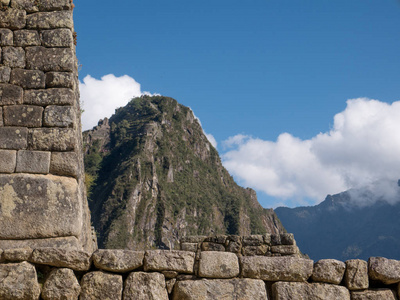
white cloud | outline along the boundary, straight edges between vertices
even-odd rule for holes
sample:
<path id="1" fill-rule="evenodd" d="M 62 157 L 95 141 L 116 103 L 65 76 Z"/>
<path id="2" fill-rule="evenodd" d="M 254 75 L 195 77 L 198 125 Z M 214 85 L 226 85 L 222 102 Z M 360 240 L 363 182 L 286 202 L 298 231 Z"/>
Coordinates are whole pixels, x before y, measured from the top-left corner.
<path id="1" fill-rule="evenodd" d="M 87 130 L 97 125 L 98 121 L 106 117 L 110 117 L 114 112 L 116 108 L 124 106 L 134 97 L 144 94 L 150 94 L 147 92 L 141 92 L 141 85 L 129 76 L 125 75 L 118 77 L 112 74 L 109 74 L 104 76 L 99 80 L 88 75 L 80 83 L 80 96 L 83 103 L 83 108 L 85 111 L 82 115 L 82 129 Z"/>
<path id="2" fill-rule="evenodd" d="M 299 204 L 304 204 L 305 199 L 312 199 L 313 204 L 323 201 L 326 195 L 341 192 L 349 188 L 370 185 L 374 182 L 381 182 L 400 178 L 400 101 L 390 104 L 365 98 L 347 100 L 347 106 L 344 111 L 335 115 L 333 129 L 329 132 L 321 133 L 309 140 L 301 140 L 288 133 L 281 134 L 275 142 L 262 140 L 248 136 L 238 135 L 230 138 L 223 144 L 231 149 L 223 155 L 223 163 L 229 171 L 244 184 L 278 198 L 276 202 L 289 201 Z"/>

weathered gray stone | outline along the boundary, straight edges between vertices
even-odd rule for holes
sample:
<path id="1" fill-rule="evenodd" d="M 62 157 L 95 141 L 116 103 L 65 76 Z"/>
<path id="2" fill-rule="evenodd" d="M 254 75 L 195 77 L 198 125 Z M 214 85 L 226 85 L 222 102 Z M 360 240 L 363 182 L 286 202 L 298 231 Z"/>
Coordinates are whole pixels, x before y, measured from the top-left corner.
<path id="1" fill-rule="evenodd" d="M 385 284 L 391 284 L 400 282 L 400 261 L 381 257 L 371 257 L 368 262 L 368 272 L 370 279 L 382 281 Z"/>
<path id="2" fill-rule="evenodd" d="M 242 245 L 245 246 L 259 246 L 264 244 L 264 240 L 262 235 L 252 235 L 250 236 L 243 236 L 242 241 Z"/>
<path id="3" fill-rule="evenodd" d="M 290 255 L 299 253 L 299 250 L 297 246 L 295 245 L 277 245 L 275 246 L 271 246 L 271 252 L 273 253 L 277 253 L 283 255 Z"/>
<path id="4" fill-rule="evenodd" d="M 0 265 L 0 299 L 7 300 L 35 300 L 39 298 L 40 292 L 40 287 L 37 281 L 37 277 L 36 272 L 34 266 L 26 262 L 17 263 L 3 264 Z"/>
<path id="5" fill-rule="evenodd" d="M 26 24 L 26 12 L 27 11 L 9 8 L 5 10 L 0 10 L 0 27 L 8 28 L 14 30 L 24 28 Z"/>
<path id="6" fill-rule="evenodd" d="M 176 282 L 176 278 L 172 278 L 174 279 L 166 280 L 165 284 L 166 282 L 166 286 L 168 294 L 171 294 L 173 290 L 174 286 Z"/>
<path id="7" fill-rule="evenodd" d="M 51 156 L 50 167 L 50 173 L 56 175 L 77 177 L 78 175 L 78 166 L 79 168 L 77 154 L 74 152 L 52 152 Z"/>
<path id="8" fill-rule="evenodd" d="M 0 83 L 8 83 L 10 81 L 11 69 L 10 67 L 4 66 L 0 66 Z"/>
<path id="9" fill-rule="evenodd" d="M 2 48 L 2 59 L 3 65 L 8 66 L 14 68 L 25 68 L 26 63 L 25 60 L 25 52 L 23 48 L 21 47 L 15 47 L 7 46 Z"/>
<path id="10" fill-rule="evenodd" d="M 41 127 L 42 125 L 43 108 L 38 106 L 20 105 L 15 105 L 11 106 L 6 106 L 3 108 L 4 114 L 4 126 L 13 126 L 34 127 Z"/>
<path id="11" fill-rule="evenodd" d="M 165 277 L 166 278 L 168 279 L 175 278 L 179 275 L 179 273 L 175 271 L 162 271 L 162 273 Z"/>
<path id="12" fill-rule="evenodd" d="M 0 0 L 0 4 L 2 4 L 4 6 L 9 6 L 10 0 Z"/>
<path id="13" fill-rule="evenodd" d="M 23 90 L 21 87 L 9 84 L 4 83 L 0 83 L 0 105 L 11 105 L 22 104 L 23 98 Z"/>
<path id="14" fill-rule="evenodd" d="M 280 236 L 281 245 L 296 245 L 294 237 L 295 236 L 291 233 L 281 233 Z"/>
<path id="15" fill-rule="evenodd" d="M 26 17 L 26 24 L 27 28 L 32 29 L 45 29 L 62 28 L 66 28 L 73 29 L 72 11 L 56 11 L 54 12 L 40 12 L 31 14 Z"/>
<path id="16" fill-rule="evenodd" d="M 39 8 L 37 6 L 38 1 L 26 0 L 13 0 L 11 3 L 11 7 L 16 9 L 25 10 L 29 13 L 36 12 L 40 11 L 39 10 Z"/>
<path id="17" fill-rule="evenodd" d="M 144 267 L 144 271 L 175 271 L 181 273 L 193 273 L 193 269 L 195 257 L 194 252 L 173 250 L 171 251 L 154 250 L 150 250 L 145 252 Z"/>
<path id="18" fill-rule="evenodd" d="M 81 289 L 80 300 L 93 300 L 104 299 L 115 300 L 122 299 L 123 280 L 121 275 L 114 274 L 110 274 L 99 271 L 94 271 L 96 272 L 91 272 L 84 275 L 81 281 Z"/>
<path id="19" fill-rule="evenodd" d="M 226 246 L 226 251 L 239 254 L 240 252 L 241 254 L 242 245 L 239 238 L 239 240 L 229 240 L 229 243 L 227 247 Z"/>
<path id="20" fill-rule="evenodd" d="M 12 84 L 20 86 L 24 88 L 25 89 L 33 89 L 44 88 L 45 86 L 45 76 L 43 72 L 39 70 L 28 70 L 16 68 L 11 71 L 10 82 Z"/>
<path id="21" fill-rule="evenodd" d="M 201 280 L 197 280 L 179 281 L 175 283 L 175 287 L 173 293 L 173 300 L 183 300 L 200 299 L 204 300 L 225 299 L 238 299 L 264 300 L 268 299 L 264 282 L 262 280 L 248 279 L 215 279 L 213 280 L 203 279 Z M 286 298 L 290 300 L 295 298 Z"/>
<path id="22" fill-rule="evenodd" d="M 33 251 L 31 248 L 17 248 L 13 249 L 5 249 L 3 253 L 3 257 L 5 261 L 10 262 L 17 262 L 28 261 Z"/>
<path id="23" fill-rule="evenodd" d="M 201 253 L 199 265 L 199 276 L 207 278 L 231 278 L 235 277 L 239 275 L 239 263 L 238 258 L 235 253 L 225 252 L 205 251 Z"/>
<path id="24" fill-rule="evenodd" d="M 267 233 L 263 235 L 263 239 L 265 244 L 271 245 L 271 234 L 269 233 Z"/>
<path id="25" fill-rule="evenodd" d="M 12 173 L 15 171 L 16 163 L 16 151 L 14 150 L 0 150 L 0 173 Z"/>
<path id="26" fill-rule="evenodd" d="M 335 285 L 320 283 L 312 283 L 314 284 L 295 282 L 277 282 L 272 285 L 272 291 L 274 296 L 274 300 L 286 300 L 290 299 L 313 300 L 350 300 L 350 294 L 348 290 L 344 287 Z"/>
<path id="27" fill-rule="evenodd" d="M 353 259 L 354 260 L 349 260 L 345 262 L 346 266 L 345 277 L 345 283 L 346 287 L 350 290 L 354 290 L 367 289 L 369 285 L 368 272 L 368 266 L 367 262 L 363 260 Z"/>
<path id="28" fill-rule="evenodd" d="M 271 237 L 271 244 L 272 246 L 281 245 L 281 235 L 279 234 L 272 234 Z"/>
<path id="29" fill-rule="evenodd" d="M 254 256 L 256 255 L 261 256 L 265 255 L 268 251 L 269 250 L 269 246 L 267 245 L 260 245 L 258 246 L 243 246 L 241 250 L 243 255 L 246 256 Z"/>
<path id="30" fill-rule="evenodd" d="M 51 272 L 43 285 L 43 289 L 41 295 L 44 300 L 78 300 L 81 288 L 76 277 L 74 273 L 71 269 L 63 268 L 59 269 L 56 269 Z"/>
<path id="31" fill-rule="evenodd" d="M 311 276 L 313 269 L 313 260 L 290 257 L 273 257 L 251 256 L 244 256 L 240 258 L 243 277 L 254 278 L 269 281 L 306 281 Z"/>
<path id="32" fill-rule="evenodd" d="M 23 102 L 26 104 L 30 104 L 46 106 L 49 105 L 73 105 L 75 101 L 75 95 L 71 89 L 63 88 L 49 88 L 51 89 L 39 90 L 28 90 L 24 92 Z M 1 83 L 0 88 L 1 90 Z M 21 96 L 22 98 L 22 93 Z"/>
<path id="33" fill-rule="evenodd" d="M 0 28 L 0 46 L 12 46 L 13 44 L 13 33 L 10 29 L 4 28 Z"/>
<path id="34" fill-rule="evenodd" d="M 225 246 L 222 244 L 212 242 L 208 242 L 206 241 L 202 243 L 201 247 L 202 251 L 220 251 L 224 252 L 225 250 Z"/>
<path id="35" fill-rule="evenodd" d="M 25 10 L 30 13 L 34 12 L 43 11 L 51 11 L 66 10 L 70 10 L 72 1 L 68 0 L 60 0 L 56 1 L 52 0 L 38 0 L 34 1 L 30 0 L 13 0 L 11 5 L 13 8 Z"/>
<path id="36" fill-rule="evenodd" d="M 30 46 L 40 46 L 41 42 L 39 34 L 36 30 L 16 30 L 18 31 L 14 31 L 14 45 L 17 46 L 23 47 Z"/>
<path id="37" fill-rule="evenodd" d="M 389 289 L 376 289 L 374 290 L 354 291 L 351 292 L 351 299 L 354 300 L 397 300 L 397 298 L 395 292 Z"/>
<path id="38" fill-rule="evenodd" d="M 33 252 L 30 261 L 37 264 L 43 264 L 58 267 L 64 267 L 69 268 L 76 271 L 85 271 L 89 270 L 91 263 L 91 255 L 85 251 L 81 251 L 72 249 L 50 248 L 36 248 Z"/>
<path id="39" fill-rule="evenodd" d="M 0 148 L 5 149 L 15 149 L 17 150 L 22 149 L 26 149 L 27 145 L 28 128 L 14 127 L 0 127 Z"/>
<path id="40" fill-rule="evenodd" d="M 71 151 L 75 149 L 76 143 L 76 136 L 74 130 L 70 129 L 62 128 L 38 128 L 30 131 L 28 144 L 30 148 L 34 150 L 51 151 Z"/>
<path id="41" fill-rule="evenodd" d="M 215 236 L 209 236 L 204 239 L 204 242 L 208 242 L 215 243 L 223 245 L 225 245 L 225 243 L 227 240 L 227 236 L 225 235 L 219 235 Z"/>
<path id="42" fill-rule="evenodd" d="M 168 300 L 168 294 L 165 281 L 164 275 L 157 273 L 131 272 L 125 282 L 124 286 L 123 299 L 126 300 Z"/>
<path id="43" fill-rule="evenodd" d="M 208 236 L 185 236 L 181 238 L 180 242 L 183 243 L 200 243 L 204 241 L 207 237 Z"/>
<path id="44" fill-rule="evenodd" d="M 197 251 L 198 245 L 197 243 L 181 243 L 180 246 L 180 250 L 184 251 L 188 251 L 195 252 Z"/>
<path id="45" fill-rule="evenodd" d="M 67 48 L 47 48 L 39 46 L 26 47 L 26 51 L 27 69 L 36 69 L 44 71 L 74 71 L 75 62 L 74 55 L 71 49 Z"/>
<path id="46" fill-rule="evenodd" d="M 51 106 L 47 106 L 44 112 L 44 126 L 55 127 L 72 127 L 76 119 L 75 112 L 74 108 L 70 106 L 63 106 L 49 105 Z"/>
<path id="47" fill-rule="evenodd" d="M 78 191 L 78 185 L 75 179 L 67 177 L 60 177 L 52 175 L 8 174 L 0 174 L 0 198 L 2 201 L 0 208 L 0 239 L 13 239 L 40 238 L 64 236 L 78 236 L 80 232 L 82 219 L 81 205 L 78 201 L 77 193 Z"/>
<path id="48" fill-rule="evenodd" d="M 4 126 L 3 117 L 3 111 L 1 106 L 0 108 L 0 126 Z"/>
<path id="49" fill-rule="evenodd" d="M 346 267 L 345 263 L 334 259 L 323 259 L 318 261 L 314 265 L 314 267 L 312 276 L 312 280 L 318 282 L 330 283 L 334 284 L 338 284 L 342 281 Z"/>
<path id="50" fill-rule="evenodd" d="M 10 240 L 0 240 L 0 249 L 28 248 L 26 247 L 35 248 L 48 247 L 61 248 L 80 249 L 81 247 L 80 243 L 76 237 L 71 236 L 69 237 L 50 238 L 36 239 Z"/>
<path id="51" fill-rule="evenodd" d="M 140 267 L 143 266 L 144 251 L 119 250 L 113 249 L 101 249 L 94 252 L 92 256 L 94 264 L 97 268 L 108 271 L 124 273 L 125 272 L 131 271 Z"/>
<path id="52" fill-rule="evenodd" d="M 71 72 L 48 72 L 47 71 L 45 80 L 47 89 L 48 88 L 58 88 L 56 87 L 63 88 L 73 88 L 74 86 L 74 80 L 73 76 Z"/>
<path id="53" fill-rule="evenodd" d="M 59 28 L 61 29 L 46 30 L 42 31 L 40 35 L 41 40 L 43 44 L 43 46 L 48 47 L 73 47 L 73 37 L 72 32 L 70 29 L 64 28 Z"/>
<path id="54" fill-rule="evenodd" d="M 43 151 L 39 151 L 19 150 L 17 156 L 17 161 L 16 172 L 25 173 L 30 173 L 47 174 L 49 173 L 51 152 Z"/>

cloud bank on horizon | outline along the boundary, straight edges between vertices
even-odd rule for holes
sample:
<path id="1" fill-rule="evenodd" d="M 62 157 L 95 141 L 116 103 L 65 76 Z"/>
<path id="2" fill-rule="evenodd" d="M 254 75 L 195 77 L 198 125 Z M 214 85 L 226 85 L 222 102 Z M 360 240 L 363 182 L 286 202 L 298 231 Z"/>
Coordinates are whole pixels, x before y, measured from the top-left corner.
<path id="1" fill-rule="evenodd" d="M 236 135 L 223 142 L 224 147 L 229 150 L 223 155 L 224 166 L 243 184 L 277 198 L 275 205 L 311 205 L 316 204 L 324 200 L 326 195 L 342 192 L 350 188 L 358 188 L 364 186 L 373 186 L 373 182 L 383 182 L 400 178 L 400 101 L 390 104 L 376 100 L 365 98 L 347 100 L 347 108 L 334 116 L 334 123 L 332 129 L 328 132 L 319 134 L 310 139 L 303 140 L 286 133 L 280 134 L 276 141 L 268 141 L 246 135 Z M 392 187 L 398 189 L 397 185 Z"/>

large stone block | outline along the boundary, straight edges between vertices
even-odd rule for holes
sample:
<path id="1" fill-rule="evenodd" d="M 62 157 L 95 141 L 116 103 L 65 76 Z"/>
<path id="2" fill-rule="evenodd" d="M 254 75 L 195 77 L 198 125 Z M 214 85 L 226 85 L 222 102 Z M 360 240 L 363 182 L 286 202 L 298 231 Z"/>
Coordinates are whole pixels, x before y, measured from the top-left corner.
<path id="1" fill-rule="evenodd" d="M 34 239 L 12 240 L 0 240 L 0 249 L 29 248 L 35 249 L 33 248 L 49 247 L 60 248 L 77 249 L 81 249 L 82 246 L 76 237 L 72 236 L 67 237 L 52 238 Z"/>
<path id="2" fill-rule="evenodd" d="M 350 300 L 350 294 L 348 290 L 344 287 L 335 285 L 319 283 L 312 283 L 314 284 L 295 282 L 277 282 L 272 285 L 272 289 L 274 296 L 274 300 L 286 300 L 290 299 L 313 300 Z"/>
<path id="3" fill-rule="evenodd" d="M 67 48 L 48 48 L 37 46 L 39 47 L 26 47 L 26 56 L 27 68 L 30 69 L 42 70 L 46 72 L 49 71 L 74 71 L 75 62 L 74 55 L 71 49 Z"/>
<path id="4" fill-rule="evenodd" d="M 40 238 L 66 236 L 79 236 L 82 224 L 82 219 L 81 204 L 78 200 L 78 185 L 76 179 L 49 175 L 13 174 L 9 175 L 5 174 L 0 174 L 0 239 L 19 239 Z"/>
<path id="5" fill-rule="evenodd" d="M 26 104 L 31 104 L 44 106 L 51 105 L 73 105 L 75 101 L 75 95 L 72 89 L 65 88 L 49 88 L 51 89 L 39 90 L 28 90 L 24 92 L 23 102 Z M 0 91 L 1 89 L 1 83 L 0 85 Z M 22 98 L 22 93 L 21 96 Z"/>
<path id="6" fill-rule="evenodd" d="M 72 29 L 73 27 L 72 11 L 56 11 L 54 12 L 40 12 L 31 14 L 26 17 L 26 24 L 27 28 L 32 29 L 44 29 L 63 28 L 67 28 Z"/>
<path id="7" fill-rule="evenodd" d="M 23 100 L 23 90 L 21 87 L 10 84 L 2 83 L 0 83 L 0 105 L 11 105 L 22 104 Z"/>
<path id="8" fill-rule="evenodd" d="M 46 82 L 46 87 L 49 88 L 58 88 L 56 87 L 63 88 L 73 88 L 74 86 L 74 80 L 73 76 L 71 72 L 48 72 L 47 71 L 45 80 Z"/>
<path id="9" fill-rule="evenodd" d="M 0 83 L 8 83 L 10 80 L 11 72 L 11 68 L 6 66 L 0 66 Z"/>
<path id="10" fill-rule="evenodd" d="M 274 245 L 276 246 L 271 246 L 271 253 L 285 255 L 290 255 L 297 254 L 300 252 L 297 246 L 295 245 Z"/>
<path id="11" fill-rule="evenodd" d="M 71 269 L 62 268 L 60 269 L 55 269 L 50 273 L 43 286 L 43 289 L 41 295 L 44 300 L 54 300 L 58 299 L 73 300 L 78 299 L 81 289 L 77 279 L 74 273 Z"/>
<path id="12" fill-rule="evenodd" d="M 195 258 L 195 253 L 186 251 L 182 251 L 174 250 L 170 251 L 154 250 L 150 250 L 145 252 L 144 267 L 144 271 L 175 271 L 181 273 L 193 273 L 194 262 Z"/>
<path id="13" fill-rule="evenodd" d="M 0 150 L 0 173 L 12 173 L 15 171 L 16 163 L 16 151 L 14 150 Z"/>
<path id="14" fill-rule="evenodd" d="M 26 11 L 17 9 L 7 8 L 9 9 L 4 10 L 0 10 L 0 27 L 8 28 L 13 30 L 20 29 L 24 28 L 26 24 Z"/>
<path id="15" fill-rule="evenodd" d="M 26 149 L 27 145 L 28 128 L 16 127 L 0 127 L 0 148 L 3 149 L 16 149 L 14 150 Z"/>
<path id="16" fill-rule="evenodd" d="M 0 264 L 0 299 L 9 300 L 38 300 L 40 293 L 40 287 L 37 280 L 37 276 L 36 271 L 34 266 L 26 262 L 20 263 Z"/>
<path id="17" fill-rule="evenodd" d="M 345 272 L 346 266 L 344 262 L 333 259 L 324 259 L 320 260 L 314 264 L 314 268 L 312 276 L 312 280 L 318 282 L 330 283 L 335 284 L 339 284 L 342 280 Z"/>
<path id="18" fill-rule="evenodd" d="M 76 271 L 86 271 L 90 269 L 91 263 L 91 255 L 85 251 L 81 251 L 72 249 L 50 248 L 36 248 L 33 252 L 30 261 L 36 264 L 43 264 L 58 267 L 64 267 L 69 268 Z"/>
<path id="19" fill-rule="evenodd" d="M 70 10 L 72 1 L 68 0 L 56 0 L 58 1 L 50 0 L 38 0 L 34 1 L 30 0 L 14 0 L 10 3 L 13 8 L 22 9 L 27 11 L 31 13 L 33 12 L 44 11 Z"/>
<path id="20" fill-rule="evenodd" d="M 237 299 L 243 300 L 247 299 L 256 300 L 264 300 L 268 299 L 265 284 L 262 280 L 250 279 L 216 279 L 212 280 L 206 279 L 192 281 L 190 280 L 176 282 L 173 293 L 173 300 L 191 300 L 200 299 L 204 300 L 225 299 Z M 294 298 L 286 298 L 289 299 L 296 299 Z"/>
<path id="21" fill-rule="evenodd" d="M 169 300 L 168 293 L 166 287 L 165 278 L 163 274 L 157 273 L 131 272 L 127 278 L 124 285 L 123 300 L 146 300 L 150 299 L 165 300 Z"/>
<path id="22" fill-rule="evenodd" d="M 0 46 L 12 46 L 13 44 L 13 33 L 10 29 L 4 28 L 0 28 Z"/>
<path id="23" fill-rule="evenodd" d="M 20 86 L 24 88 L 25 89 L 35 89 L 44 88 L 45 86 L 45 76 L 43 72 L 39 70 L 28 70 L 16 68 L 11 71 L 10 82 L 12 84 Z"/>
<path id="24" fill-rule="evenodd" d="M 38 106 L 22 105 L 15 105 L 11 106 L 6 106 L 3 108 L 4 112 L 4 126 L 12 126 L 33 127 L 42 127 L 43 112 L 43 108 Z"/>
<path id="25" fill-rule="evenodd" d="M 61 28 L 59 29 L 49 30 L 45 30 L 41 32 L 41 35 L 40 35 L 43 46 L 48 47 L 68 47 L 72 48 L 73 46 L 73 38 L 72 31 L 69 29 L 65 28 Z"/>
<path id="26" fill-rule="evenodd" d="M 368 270 L 368 265 L 366 261 L 362 260 L 355 259 L 353 260 L 349 260 L 345 262 L 346 266 L 345 277 L 345 283 L 346 287 L 350 290 L 356 290 L 367 289 L 369 285 Z"/>
<path id="27" fill-rule="evenodd" d="M 30 148 L 34 150 L 51 151 L 71 151 L 75 149 L 76 143 L 76 135 L 74 130 L 65 128 L 40 128 L 36 129 L 32 129 L 29 134 L 29 139 L 28 143 Z"/>
<path id="28" fill-rule="evenodd" d="M 354 291 L 351 292 L 351 299 L 354 300 L 397 300 L 397 298 L 395 292 L 389 289 L 376 289 L 374 290 Z"/>
<path id="29" fill-rule="evenodd" d="M 260 279 L 268 281 L 305 281 L 312 275 L 313 269 L 313 261 L 308 259 L 289 257 L 273 257 L 251 256 L 245 256 L 240 258 L 240 261 L 242 269 L 242 276 L 250 278 Z"/>
<path id="30" fill-rule="evenodd" d="M 78 167 L 79 167 L 77 154 L 74 152 L 52 152 L 50 164 L 50 173 L 55 174 L 53 175 L 70 176 L 77 178 L 79 173 L 78 172 Z"/>
<path id="31" fill-rule="evenodd" d="M 14 31 L 14 42 L 15 46 L 25 47 L 28 46 L 40 46 L 41 42 L 39 34 L 36 30 L 17 30 L 19 31 Z"/>
<path id="32" fill-rule="evenodd" d="M 383 283 L 388 285 L 400 282 L 400 261 L 381 257 L 371 257 L 368 262 L 368 272 L 370 279 L 382 281 Z"/>
<path id="33" fill-rule="evenodd" d="M 121 275 L 104 273 L 105 272 L 96 271 L 85 274 L 82 278 L 81 283 L 81 289 L 80 300 L 87 300 L 110 299 L 117 300 L 122 299 L 123 280 Z"/>
<path id="34" fill-rule="evenodd" d="M 119 250 L 113 249 L 101 249 L 94 252 L 92 256 L 94 264 L 97 268 L 107 271 L 123 273 L 128 272 L 143 266 L 144 251 Z"/>
<path id="35" fill-rule="evenodd" d="M 72 127 L 76 120 L 75 111 L 73 107 L 69 106 L 63 106 L 49 105 L 51 106 L 47 106 L 44 112 L 44 126 L 53 127 Z"/>
<path id="36" fill-rule="evenodd" d="M 4 126 L 3 117 L 3 110 L 1 106 L 0 108 L 0 126 Z"/>
<path id="37" fill-rule="evenodd" d="M 17 160 L 16 172 L 21 173 L 28 173 L 47 174 L 49 173 L 51 152 L 45 151 L 37 151 L 22 150 L 18 151 Z"/>
<path id="38" fill-rule="evenodd" d="M 26 63 L 25 58 L 25 52 L 23 48 L 21 47 L 14 47 L 8 46 L 2 48 L 2 59 L 3 65 L 14 68 L 25 68 Z"/>
<path id="39" fill-rule="evenodd" d="M 206 251 L 201 253 L 199 264 L 199 276 L 209 278 L 231 278 L 235 277 L 239 275 L 239 263 L 237 255 L 233 253 L 227 252 Z"/>
<path id="40" fill-rule="evenodd" d="M 7 262 L 17 262 L 28 261 L 30 258 L 33 251 L 31 248 L 16 248 L 12 249 L 5 249 L 3 253 L 3 259 Z"/>

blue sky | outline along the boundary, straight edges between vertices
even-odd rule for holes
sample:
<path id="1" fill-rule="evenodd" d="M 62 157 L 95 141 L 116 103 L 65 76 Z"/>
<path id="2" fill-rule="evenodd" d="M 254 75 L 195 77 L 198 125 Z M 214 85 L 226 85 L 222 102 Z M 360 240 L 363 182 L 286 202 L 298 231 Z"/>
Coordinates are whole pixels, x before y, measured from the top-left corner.
<path id="1" fill-rule="evenodd" d="M 319 133 L 326 134 L 332 140 L 332 134 L 345 128 L 333 120 L 335 115 L 356 119 L 365 112 L 376 111 L 377 107 L 370 99 L 376 99 L 387 114 L 394 112 L 392 103 L 400 99 L 400 0 L 310 1 L 224 1 L 161 1 L 145 0 L 108 2 L 89 0 L 75 0 L 74 20 L 78 38 L 77 56 L 81 64 L 80 81 L 88 75 L 101 86 L 103 75 L 114 74 L 113 84 L 118 84 L 118 78 L 126 74 L 140 84 L 139 90 L 169 96 L 192 108 L 206 132 L 213 135 L 226 165 L 239 183 L 256 188 L 261 204 L 265 207 L 280 205 L 292 206 L 317 203 L 323 200 L 324 195 L 380 178 L 366 174 L 375 170 L 356 167 L 357 171 L 343 171 L 345 164 L 338 166 L 321 154 L 314 153 L 325 137 L 317 138 Z M 293 148 L 311 152 L 316 158 L 302 166 L 295 165 L 296 172 L 282 167 L 279 161 L 281 154 Z M 369 136 L 350 149 L 345 150 L 335 161 L 348 161 L 361 149 L 369 148 L 374 142 Z M 255 162 L 244 159 L 251 154 L 255 157 L 273 157 L 275 163 L 265 162 L 264 168 L 253 172 Z M 396 172 L 385 167 L 379 176 L 396 176 Z M 302 160 L 304 153 L 299 150 L 286 155 Z M 369 123 L 362 128 L 369 132 L 377 125 Z M 314 168 L 315 175 L 310 174 L 307 165 L 320 164 Z M 383 146 L 380 152 L 368 152 L 370 156 L 383 155 Z M 331 168 L 323 183 L 314 178 L 325 178 L 324 171 Z M 334 144 L 340 151 L 348 142 Z M 285 144 L 283 133 L 289 133 L 290 141 Z M 385 135 L 384 144 L 396 137 Z M 264 180 L 254 176 L 264 177 L 267 172 L 273 174 Z M 364 98 L 349 104 L 347 99 Z M 379 114 L 380 120 L 387 120 L 387 115 Z M 392 152 L 399 150 L 396 142 Z M 390 129 L 399 129 L 395 123 Z M 397 166 L 397 162 L 388 165 Z"/>

